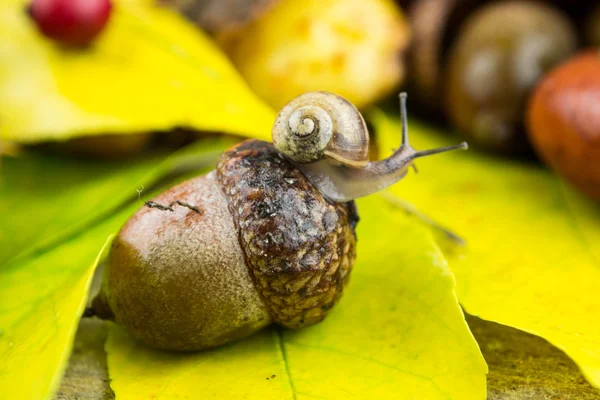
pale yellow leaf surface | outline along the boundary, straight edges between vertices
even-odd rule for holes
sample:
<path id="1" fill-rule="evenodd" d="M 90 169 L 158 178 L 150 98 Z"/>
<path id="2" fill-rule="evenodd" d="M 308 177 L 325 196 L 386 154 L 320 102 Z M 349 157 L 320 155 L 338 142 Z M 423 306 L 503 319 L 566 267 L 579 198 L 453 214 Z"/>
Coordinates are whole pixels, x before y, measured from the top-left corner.
<path id="1" fill-rule="evenodd" d="M 35 142 L 45 140 L 63 140 L 71 137 L 100 134 L 118 134 L 168 129 L 179 126 L 211 131 L 222 131 L 268 140 L 274 113 L 248 87 L 223 54 L 201 31 L 167 8 L 158 6 L 156 0 L 116 0 L 111 19 L 104 32 L 88 49 L 65 49 L 40 35 L 24 10 L 29 0 L 2 0 L 0 7 L 0 139 L 21 142 Z"/>
<path id="2" fill-rule="evenodd" d="M 424 227 L 389 201 L 378 195 L 358 202 L 361 220 L 358 226 L 358 260 L 349 286 L 340 303 L 321 324 L 298 331 L 289 331 L 272 328 L 239 342 L 210 351 L 183 355 L 156 351 L 136 342 L 117 326 L 112 326 L 107 346 L 110 379 L 117 400 L 155 398 L 163 400 L 188 398 L 301 399 L 485 399 L 487 367 L 468 328 L 454 293 L 454 279 L 441 253 Z"/>
<path id="3" fill-rule="evenodd" d="M 93 272 L 104 250 L 92 261 L 99 244 L 109 236 L 105 225 L 38 258 L 34 257 L 26 263 L 17 265 L 4 265 L 0 271 L 0 398 L 26 400 L 36 400 L 50 398 L 58 386 L 69 356 L 80 316 L 85 305 Z M 77 257 L 69 258 L 69 254 L 85 253 L 90 262 L 80 263 L 81 259 Z"/>
<path id="4" fill-rule="evenodd" d="M 416 205 L 424 212 L 442 224 L 450 227 L 468 241 L 464 253 L 446 253 L 457 280 L 457 293 L 460 301 L 469 313 L 541 336 L 564 351 L 576 362 L 593 385 L 600 387 L 600 266 L 600 207 L 575 193 L 549 171 L 537 165 L 497 158 L 470 150 L 466 152 L 456 152 L 418 160 L 419 175 L 410 175 L 393 188 L 394 193 Z M 400 125 L 398 120 L 376 112 L 373 117 L 382 151 L 387 152 L 400 142 Z M 411 143 L 421 150 L 448 144 L 457 141 L 423 126 L 411 123 Z"/>
<path id="5" fill-rule="evenodd" d="M 240 398 L 274 400 L 292 399 L 291 387 L 287 379 L 285 365 L 276 330 L 265 330 L 245 340 L 214 350 L 201 353 L 184 354 L 150 350 L 133 339 L 119 327 L 113 325 L 106 346 L 109 355 L 108 362 L 112 388 L 115 392 L 117 399 L 183 399 L 187 398 L 218 399 Z"/>

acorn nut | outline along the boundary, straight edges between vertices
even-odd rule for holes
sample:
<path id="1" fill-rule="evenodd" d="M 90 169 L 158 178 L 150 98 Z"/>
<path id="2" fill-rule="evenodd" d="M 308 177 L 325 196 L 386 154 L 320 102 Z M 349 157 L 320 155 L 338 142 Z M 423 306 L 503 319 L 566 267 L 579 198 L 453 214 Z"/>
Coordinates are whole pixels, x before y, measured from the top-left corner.
<path id="1" fill-rule="evenodd" d="M 403 129 L 403 143 L 393 155 L 382 161 L 368 161 L 369 135 L 362 117 L 354 106 L 339 96 L 324 92 L 303 94 L 283 108 L 273 127 L 274 146 L 263 141 L 247 140 L 225 151 L 218 162 L 216 170 L 173 187 L 147 203 L 127 221 L 114 241 L 105 267 L 102 287 L 87 313 L 115 321 L 136 338 L 153 347 L 183 351 L 205 349 L 247 336 L 273 322 L 287 328 L 301 328 L 320 322 L 340 298 L 355 260 L 357 214 L 353 199 L 385 188 L 403 177 L 416 158 L 457 148 L 466 148 L 465 144 L 418 152 L 408 144 L 406 124 Z M 402 96 L 403 110 L 407 96 Z"/>

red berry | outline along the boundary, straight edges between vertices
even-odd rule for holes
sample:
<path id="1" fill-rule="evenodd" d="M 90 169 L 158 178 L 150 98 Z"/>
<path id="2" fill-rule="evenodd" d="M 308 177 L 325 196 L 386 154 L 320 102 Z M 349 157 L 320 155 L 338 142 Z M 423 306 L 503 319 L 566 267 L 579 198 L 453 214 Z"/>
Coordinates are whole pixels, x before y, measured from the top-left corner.
<path id="1" fill-rule="evenodd" d="M 88 44 L 100 33 L 106 24 L 109 18 L 112 6 L 110 0 L 33 0 L 28 10 L 30 15 L 36 23 L 39 29 L 44 35 L 61 43 L 66 45 L 81 46 Z"/>

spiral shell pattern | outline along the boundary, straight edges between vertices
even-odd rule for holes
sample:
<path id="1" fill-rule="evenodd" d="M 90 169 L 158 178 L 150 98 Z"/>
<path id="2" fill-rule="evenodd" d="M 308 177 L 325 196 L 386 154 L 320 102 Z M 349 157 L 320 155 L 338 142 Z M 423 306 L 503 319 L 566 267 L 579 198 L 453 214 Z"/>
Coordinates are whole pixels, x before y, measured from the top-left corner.
<path id="1" fill-rule="evenodd" d="M 297 97 L 285 106 L 279 114 L 273 127 L 273 142 L 277 149 L 291 160 L 300 163 L 311 163 L 329 157 L 339 162 L 353 166 L 362 166 L 368 164 L 369 135 L 364 121 L 360 113 L 351 103 L 339 96 L 328 92 L 311 92 Z"/>

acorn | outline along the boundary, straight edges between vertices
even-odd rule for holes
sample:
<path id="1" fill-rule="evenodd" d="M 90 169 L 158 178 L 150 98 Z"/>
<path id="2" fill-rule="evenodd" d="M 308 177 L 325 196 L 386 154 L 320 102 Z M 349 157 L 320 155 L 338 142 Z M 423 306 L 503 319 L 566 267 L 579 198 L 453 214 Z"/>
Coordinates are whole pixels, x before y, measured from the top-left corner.
<path id="1" fill-rule="evenodd" d="M 447 115 L 461 135 L 483 148 L 504 153 L 521 153 L 529 149 L 523 126 L 524 114 L 528 96 L 540 78 L 548 71 L 574 53 L 577 47 L 576 32 L 568 18 L 556 9 L 541 3 L 521 2 L 514 1 L 490 4 L 480 8 L 465 21 L 449 53 L 445 82 L 446 88 L 444 97 Z"/>
<path id="2" fill-rule="evenodd" d="M 132 335 L 152 347 L 182 351 L 200 350 L 217 346 L 247 336 L 272 323 L 291 329 L 306 327 L 321 321 L 338 301 L 347 283 L 355 260 L 357 212 L 353 199 L 384 189 L 404 177 L 416 158 L 459 148 L 466 148 L 466 144 L 417 152 L 409 144 L 404 110 L 402 145 L 387 159 L 373 162 L 368 159 L 369 135 L 364 119 L 352 104 L 335 94 L 324 92 L 306 93 L 293 100 L 281 110 L 273 126 L 273 144 L 255 140 L 244 141 L 223 152 L 215 170 L 174 187 L 148 202 L 127 221 L 113 242 L 105 267 L 102 287 L 86 314 L 111 320 L 122 326 Z M 405 111 L 406 96 L 402 96 L 402 106 Z"/>
<path id="3" fill-rule="evenodd" d="M 596 200 L 600 200 L 600 50 L 582 52 L 549 73 L 536 89 L 529 105 L 527 119 L 529 136 L 538 154 L 551 168 L 584 193 Z"/>

